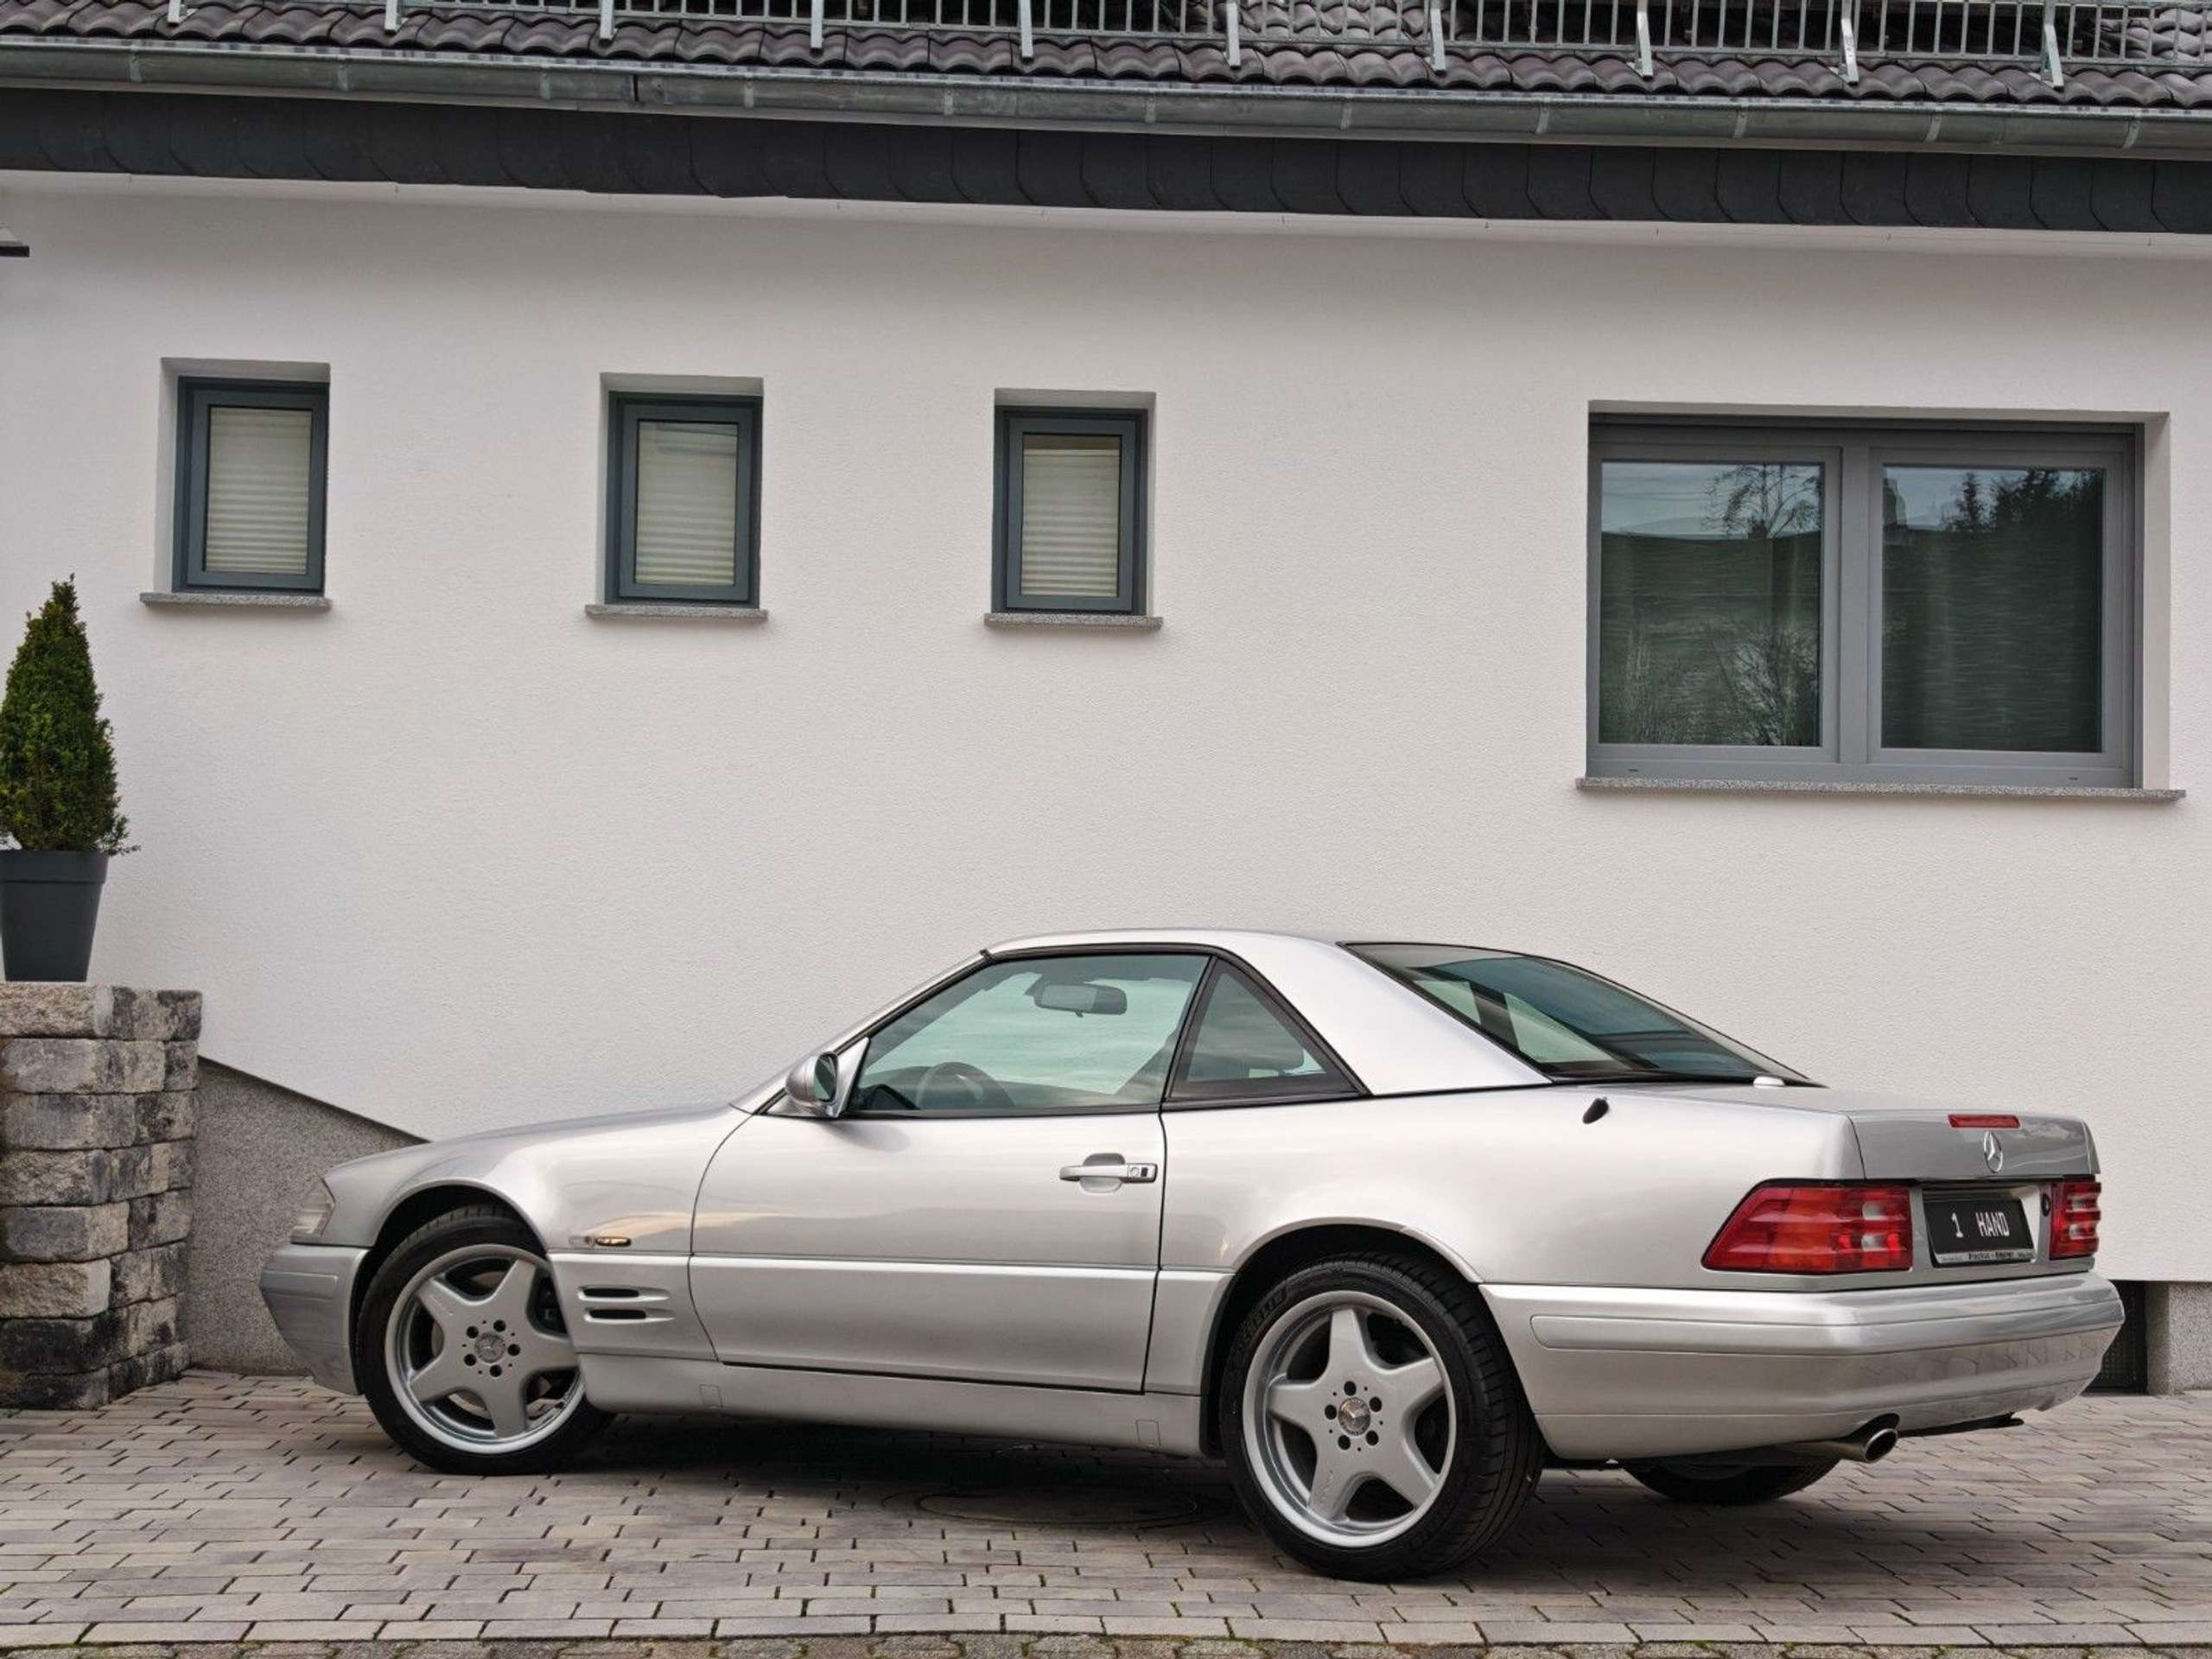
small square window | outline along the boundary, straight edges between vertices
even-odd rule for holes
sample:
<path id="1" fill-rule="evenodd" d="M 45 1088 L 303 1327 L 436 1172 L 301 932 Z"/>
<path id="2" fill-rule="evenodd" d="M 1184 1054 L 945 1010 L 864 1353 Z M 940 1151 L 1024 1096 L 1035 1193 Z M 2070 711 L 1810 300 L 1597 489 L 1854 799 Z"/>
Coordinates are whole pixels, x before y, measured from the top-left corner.
<path id="1" fill-rule="evenodd" d="M 993 608 L 1001 611 L 1139 613 L 1142 607 L 1142 493 L 1145 417 L 1141 412 L 1002 409 L 998 420 Z"/>
<path id="2" fill-rule="evenodd" d="M 180 589 L 233 588 L 319 594 L 322 589 L 328 391 L 327 385 L 187 378 L 179 383 L 175 582 Z"/>
<path id="3" fill-rule="evenodd" d="M 607 597 L 609 603 L 666 601 L 756 606 L 759 520 L 760 406 L 759 399 L 616 397 L 611 402 Z"/>

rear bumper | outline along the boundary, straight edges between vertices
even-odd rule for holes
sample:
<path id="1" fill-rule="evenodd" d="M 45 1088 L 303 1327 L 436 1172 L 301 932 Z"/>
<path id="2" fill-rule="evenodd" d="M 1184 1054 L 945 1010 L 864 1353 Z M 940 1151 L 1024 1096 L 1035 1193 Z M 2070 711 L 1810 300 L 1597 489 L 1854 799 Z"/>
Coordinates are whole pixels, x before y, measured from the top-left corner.
<path id="1" fill-rule="evenodd" d="M 272 1252 L 257 1281 L 262 1297 L 281 1336 L 317 1382 L 342 1393 L 358 1393 L 351 1356 L 351 1319 L 353 1285 L 367 1250 L 347 1247 L 287 1244 Z"/>
<path id="2" fill-rule="evenodd" d="M 2117 1292 L 2091 1273 L 1962 1285 L 1827 1293 L 1484 1286 L 1539 1424 L 1555 1454 L 1572 1459 L 1632 1459 L 1733 1450 L 1845 1433 L 1881 1414 L 1894 1414 L 1905 1433 L 2058 1405 L 2085 1389 L 2123 1318 Z"/>

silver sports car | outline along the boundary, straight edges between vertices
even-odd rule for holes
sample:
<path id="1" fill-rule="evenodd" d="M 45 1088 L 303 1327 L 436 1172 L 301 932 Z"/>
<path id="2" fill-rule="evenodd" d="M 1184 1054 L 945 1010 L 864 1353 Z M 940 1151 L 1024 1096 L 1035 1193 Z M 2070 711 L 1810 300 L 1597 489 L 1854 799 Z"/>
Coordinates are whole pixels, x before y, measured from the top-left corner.
<path id="1" fill-rule="evenodd" d="M 1546 1465 L 1617 1465 L 1669 1498 L 1732 1504 L 1782 1497 L 1913 1435 L 2003 1427 L 2082 1391 L 2122 1318 L 2114 1290 L 2091 1271 L 2101 1212 L 2094 1143 L 2080 1121 L 2004 1109 L 1964 1111 L 1830 1089 L 1600 976 L 1550 958 L 1463 946 L 1189 930 L 1033 938 L 971 957 L 737 1100 L 483 1135 L 372 1156 L 332 1171 L 260 1281 L 285 1338 L 325 1384 L 363 1394 L 395 1442 L 435 1468 L 482 1473 L 540 1470 L 570 1456 L 615 1412 L 705 1412 L 1002 1434 L 1222 1456 L 1254 1517 L 1291 1556 L 1342 1576 L 1397 1580 L 1446 1568 L 1506 1532 Z"/>

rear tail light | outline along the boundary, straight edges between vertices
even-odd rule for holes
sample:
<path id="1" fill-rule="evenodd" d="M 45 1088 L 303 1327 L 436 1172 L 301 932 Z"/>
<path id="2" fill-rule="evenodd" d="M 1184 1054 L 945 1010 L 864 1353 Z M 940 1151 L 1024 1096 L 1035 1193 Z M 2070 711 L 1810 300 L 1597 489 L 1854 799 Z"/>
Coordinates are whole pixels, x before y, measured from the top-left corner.
<path id="1" fill-rule="evenodd" d="M 2094 1179 L 2076 1179 L 2057 1182 L 2053 1195 L 2053 1211 L 2049 1255 L 2054 1259 L 2094 1255 L 2099 1247 L 2101 1217 L 2101 1183 Z"/>
<path id="2" fill-rule="evenodd" d="M 2018 1115 L 1989 1113 L 1955 1113 L 1948 1116 L 1948 1125 L 1955 1128 L 2017 1129 L 2021 1126 Z"/>
<path id="3" fill-rule="evenodd" d="M 1905 1269 L 1913 1263 L 1910 1194 L 1904 1185 L 1774 1182 L 1755 1188 L 1738 1206 L 1705 1254 L 1703 1266 L 1714 1270 L 1794 1274 L 1841 1274 Z"/>

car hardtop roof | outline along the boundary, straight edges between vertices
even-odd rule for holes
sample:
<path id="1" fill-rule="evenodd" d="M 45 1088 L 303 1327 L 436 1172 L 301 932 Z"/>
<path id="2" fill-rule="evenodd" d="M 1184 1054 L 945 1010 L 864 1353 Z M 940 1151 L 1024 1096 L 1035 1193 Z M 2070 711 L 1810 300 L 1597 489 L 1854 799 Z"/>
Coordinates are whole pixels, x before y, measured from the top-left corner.
<path id="1" fill-rule="evenodd" d="M 1281 947 L 1337 950 L 1342 948 L 1332 937 L 1274 930 L 1195 927 L 1110 929 L 1028 936 L 987 946 L 983 954 L 991 957 L 1032 953 L 1040 950 L 1105 946 L 1119 948 L 1146 945 L 1211 948 L 1238 955 L 1250 949 L 1268 950 Z"/>
<path id="2" fill-rule="evenodd" d="M 1477 1088 L 1547 1084 L 1545 1075 L 1418 993 L 1347 949 L 1339 938 L 1257 929 L 1188 927 L 1122 929 L 1030 936 L 991 946 L 982 953 L 986 961 L 1046 952 L 1155 948 L 1164 952 L 1194 950 L 1217 950 L 1255 971 L 1305 1019 L 1372 1094 L 1442 1093 Z"/>

